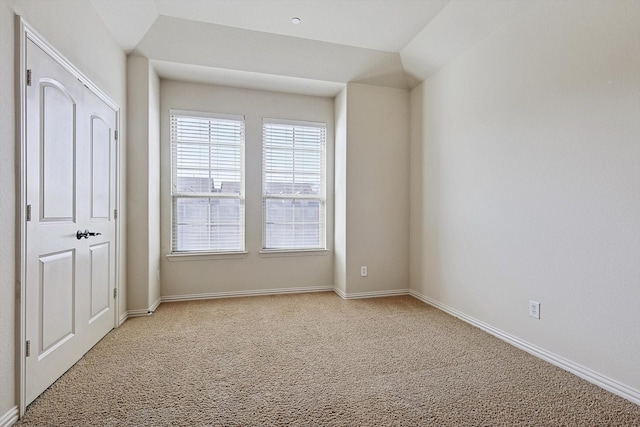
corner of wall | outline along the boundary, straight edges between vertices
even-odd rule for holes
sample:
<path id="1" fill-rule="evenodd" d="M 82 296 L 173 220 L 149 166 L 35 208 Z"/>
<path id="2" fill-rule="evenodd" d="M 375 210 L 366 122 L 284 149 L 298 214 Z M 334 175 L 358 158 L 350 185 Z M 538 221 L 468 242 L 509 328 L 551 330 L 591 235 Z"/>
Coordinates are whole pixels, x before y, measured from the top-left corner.
<path id="1" fill-rule="evenodd" d="M 410 118 L 409 122 L 410 130 L 410 156 L 409 169 L 410 173 L 409 186 L 410 191 L 409 202 L 409 286 L 411 290 L 419 291 L 422 281 L 422 260 L 424 255 L 421 240 L 423 232 L 423 222 L 424 208 L 422 194 L 423 170 L 422 166 L 424 133 L 423 128 L 423 113 L 424 85 L 423 83 L 410 90 Z"/>
<path id="2" fill-rule="evenodd" d="M 0 201 L 0 233 L 3 237 L 3 243 L 0 247 L 0 317 L 0 426 L 4 420 L 8 421 L 12 419 L 10 413 L 18 402 L 17 393 L 17 379 L 15 361 L 20 360 L 15 356 L 19 325 L 18 312 L 16 308 L 19 304 L 15 298 L 17 269 L 16 268 L 16 222 L 16 163 L 15 122 L 14 89 L 15 55 L 14 15 L 10 4 L 0 3 L 0 75 L 0 91 L 3 95 L 0 99 L 0 167 Z"/>
<path id="3" fill-rule="evenodd" d="M 346 218 L 346 284 L 347 294 L 357 294 L 403 290 L 408 288 L 409 278 L 409 90 L 368 85 L 359 83 L 349 83 L 347 87 L 346 117 L 345 180 L 346 189 L 345 198 L 350 202 L 345 206 Z M 361 266 L 368 266 L 368 275 L 361 275 Z"/>
<path id="4" fill-rule="evenodd" d="M 149 294 L 149 287 L 150 281 L 156 274 L 150 275 L 149 268 L 149 241 L 150 237 L 149 220 L 149 172 L 149 137 L 150 133 L 149 122 L 150 78 L 148 58 L 129 55 L 127 59 L 127 133 L 126 156 L 127 183 L 126 188 L 127 232 L 127 310 L 146 310 L 150 307 Z"/>
<path id="5" fill-rule="evenodd" d="M 160 232 L 161 228 L 160 219 L 160 211 L 161 207 L 160 200 L 160 79 L 153 66 L 149 65 L 148 70 L 149 75 L 148 104 L 148 163 L 149 167 L 148 182 L 149 232 L 148 259 L 149 270 L 148 274 L 149 280 L 149 290 L 148 301 L 150 309 L 155 309 L 160 298 L 160 261 L 161 251 Z"/>
<path id="6" fill-rule="evenodd" d="M 347 222 L 346 213 L 347 200 L 346 195 L 347 135 L 347 88 L 345 87 L 335 98 L 334 102 L 335 124 L 335 137 L 334 200 L 334 286 L 340 291 L 344 293 L 346 290 L 346 226 Z"/>

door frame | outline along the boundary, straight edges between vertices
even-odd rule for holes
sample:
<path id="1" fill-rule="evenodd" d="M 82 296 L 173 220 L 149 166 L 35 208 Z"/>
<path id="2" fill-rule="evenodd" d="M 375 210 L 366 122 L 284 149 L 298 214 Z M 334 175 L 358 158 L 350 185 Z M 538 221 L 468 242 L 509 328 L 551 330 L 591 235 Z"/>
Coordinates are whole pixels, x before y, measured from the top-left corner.
<path id="1" fill-rule="evenodd" d="M 16 229 L 17 233 L 16 244 L 16 269 L 19 273 L 16 282 L 16 338 L 15 342 L 16 392 L 19 402 L 19 417 L 23 416 L 26 409 L 26 269 L 26 227 L 27 213 L 26 180 L 27 176 L 26 161 L 26 86 L 27 82 L 26 61 L 27 40 L 30 40 L 50 56 L 100 99 L 116 112 L 116 122 L 115 129 L 118 135 L 116 139 L 115 191 L 117 216 L 115 220 L 115 287 L 117 294 L 114 303 L 114 329 L 121 325 L 120 310 L 121 282 L 120 278 L 121 242 L 120 236 L 121 230 L 121 173 L 120 155 L 122 135 L 120 130 L 121 116 L 121 109 L 115 102 L 56 49 L 19 15 L 15 15 L 16 64 L 15 69 L 16 149 L 16 194 Z"/>

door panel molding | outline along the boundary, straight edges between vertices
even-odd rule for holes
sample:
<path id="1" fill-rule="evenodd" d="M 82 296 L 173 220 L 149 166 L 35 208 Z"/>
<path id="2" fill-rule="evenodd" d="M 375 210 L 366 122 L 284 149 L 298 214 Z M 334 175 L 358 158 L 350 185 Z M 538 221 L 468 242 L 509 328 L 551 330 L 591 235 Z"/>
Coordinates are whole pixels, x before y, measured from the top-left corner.
<path id="1" fill-rule="evenodd" d="M 77 120 L 77 104 L 67 89 L 61 82 L 46 77 L 37 82 L 31 82 L 38 84 L 42 101 L 40 112 L 41 155 L 40 160 L 42 173 L 40 177 L 40 222 L 74 222 L 76 218 L 76 208 L 75 204 L 76 194 L 76 177 L 74 168 L 76 148 L 76 138 L 75 131 Z M 59 140 L 67 140 L 63 137 L 68 136 L 68 144 L 62 151 L 59 147 L 51 148 L 53 138 L 57 145 Z M 66 191 L 51 192 L 48 188 L 57 188 L 64 187 Z M 59 108 L 60 101 L 65 99 L 69 102 L 63 108 Z M 60 138 L 61 131 L 64 136 Z"/>
<path id="2" fill-rule="evenodd" d="M 91 197 L 91 209 L 90 220 L 109 220 L 113 210 L 111 206 L 111 195 L 110 181 L 107 180 L 107 185 L 103 186 L 98 183 L 104 178 L 105 172 L 108 174 L 111 167 L 111 147 L 112 135 L 104 118 L 99 115 L 92 115 L 90 119 L 91 125 L 91 139 L 90 144 L 91 156 L 91 185 L 90 189 Z M 106 165 L 100 161 L 106 158 Z"/>
<path id="3" fill-rule="evenodd" d="M 90 299 L 91 303 L 89 324 L 93 322 L 99 317 L 108 309 L 109 301 L 111 297 L 108 285 L 110 280 L 108 266 L 110 262 L 110 246 L 109 242 L 105 242 L 89 246 L 90 258 Z"/>
<path id="4" fill-rule="evenodd" d="M 16 295 L 16 351 L 15 355 L 16 373 L 16 395 L 18 399 L 18 411 L 20 416 L 24 415 L 27 400 L 26 389 L 26 356 L 27 352 L 26 337 L 26 281 L 27 269 L 26 236 L 28 213 L 30 217 L 30 207 L 27 207 L 27 164 L 26 149 L 27 125 L 26 121 L 27 71 L 27 41 L 32 42 L 78 80 L 100 100 L 115 112 L 115 120 L 113 131 L 120 135 L 121 109 L 113 100 L 68 60 L 20 16 L 16 15 L 14 24 L 16 45 L 15 58 L 16 153 L 18 169 L 16 179 L 17 193 L 19 199 L 16 208 L 16 268 L 17 272 Z M 120 271 L 121 234 L 120 220 L 112 217 L 114 209 L 121 211 L 121 190 L 120 140 L 118 137 L 115 141 L 114 156 L 108 161 L 115 162 L 115 205 L 108 205 L 108 216 L 115 219 L 114 240 L 109 243 L 114 249 L 115 276 L 113 277 L 115 289 L 121 294 Z M 41 343 L 32 343 L 31 350 L 32 357 L 44 357 L 62 343 L 74 337 L 73 332 L 49 344 L 49 349 L 40 354 L 34 347 L 39 347 Z M 113 327 L 117 327 L 121 324 L 119 316 L 119 297 L 114 302 Z M 98 311 L 92 314 L 91 321 L 98 321 L 107 310 L 94 308 Z M 90 219 L 99 222 L 105 220 L 101 218 Z M 31 221 L 39 221 L 40 217 L 33 217 Z M 58 86 L 53 82 L 47 82 L 53 87 Z M 32 80 L 31 84 L 38 84 Z M 74 205 L 74 219 L 76 214 Z"/>
<path id="5" fill-rule="evenodd" d="M 76 258 L 74 248 L 61 252 L 39 256 L 39 282 L 41 298 L 39 302 L 41 315 L 39 321 L 41 331 L 37 348 L 38 360 L 42 360 L 48 354 L 75 334 L 75 287 L 76 281 L 74 275 Z M 66 310 L 69 314 L 68 318 L 60 319 Z M 65 280 L 57 280 L 61 275 Z"/>

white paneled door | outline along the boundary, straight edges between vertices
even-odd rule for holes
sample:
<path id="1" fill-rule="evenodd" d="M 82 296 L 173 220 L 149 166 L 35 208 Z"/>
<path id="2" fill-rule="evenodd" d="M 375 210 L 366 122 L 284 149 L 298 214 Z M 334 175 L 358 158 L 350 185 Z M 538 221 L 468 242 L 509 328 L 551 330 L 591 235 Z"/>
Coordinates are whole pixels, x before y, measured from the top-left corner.
<path id="1" fill-rule="evenodd" d="M 26 56 L 28 73 L 26 93 L 26 185 L 27 205 L 26 248 L 26 329 L 27 348 L 26 369 L 26 404 L 30 403 L 69 368 L 115 326 L 114 296 L 115 278 L 115 197 L 116 145 L 115 134 L 117 113 L 33 42 L 28 39 Z"/>

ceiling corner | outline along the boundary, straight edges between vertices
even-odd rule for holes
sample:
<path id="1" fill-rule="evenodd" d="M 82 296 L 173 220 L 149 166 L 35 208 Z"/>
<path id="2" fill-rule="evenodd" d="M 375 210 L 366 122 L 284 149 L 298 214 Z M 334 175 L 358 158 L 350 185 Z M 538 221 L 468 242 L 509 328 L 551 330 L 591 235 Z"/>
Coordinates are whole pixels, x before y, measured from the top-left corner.
<path id="1" fill-rule="evenodd" d="M 120 1 L 106 0 L 89 0 L 98 13 L 112 35 L 125 53 L 131 52 L 138 44 L 152 25 L 159 17 L 158 7 L 155 0 Z"/>

